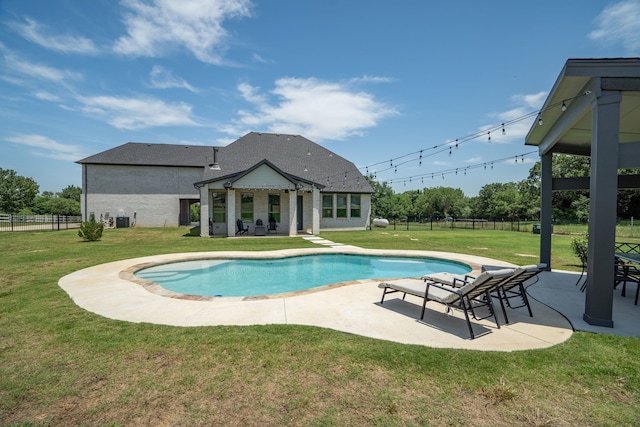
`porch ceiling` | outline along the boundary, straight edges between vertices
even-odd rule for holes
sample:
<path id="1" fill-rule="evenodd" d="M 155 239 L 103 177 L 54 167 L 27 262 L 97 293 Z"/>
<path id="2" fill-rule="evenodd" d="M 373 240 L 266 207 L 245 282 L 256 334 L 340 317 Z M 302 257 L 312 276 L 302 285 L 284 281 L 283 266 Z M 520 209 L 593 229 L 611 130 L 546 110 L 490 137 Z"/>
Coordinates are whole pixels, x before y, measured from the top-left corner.
<path id="1" fill-rule="evenodd" d="M 550 152 L 590 156 L 591 152 L 592 124 L 592 104 L 603 90 L 620 91 L 622 98 L 620 106 L 620 123 L 619 142 L 624 145 L 629 144 L 630 151 L 623 151 L 625 155 L 640 152 L 640 58 L 620 58 L 618 59 L 569 59 L 555 83 L 541 111 L 542 126 L 536 121 L 532 126 L 526 138 L 525 145 L 538 146 L 541 155 Z M 625 165 L 620 167 L 640 167 L 640 160 L 635 160 L 636 165 Z"/>

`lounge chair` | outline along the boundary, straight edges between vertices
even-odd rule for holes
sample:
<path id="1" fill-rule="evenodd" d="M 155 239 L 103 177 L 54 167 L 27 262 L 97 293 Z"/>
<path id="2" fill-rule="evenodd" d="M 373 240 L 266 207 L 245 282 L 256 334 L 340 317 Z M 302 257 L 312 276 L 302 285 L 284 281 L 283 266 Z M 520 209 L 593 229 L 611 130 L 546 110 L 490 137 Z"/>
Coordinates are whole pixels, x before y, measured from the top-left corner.
<path id="1" fill-rule="evenodd" d="M 240 235 L 244 234 L 248 234 L 249 230 L 248 226 L 245 226 L 243 221 L 241 219 L 237 219 L 236 223 L 237 225 L 237 230 L 235 234 L 237 235 L 240 234 Z"/>
<path id="2" fill-rule="evenodd" d="M 463 310 L 471 338 L 475 338 L 470 320 L 469 313 L 477 320 L 493 317 L 498 328 L 501 328 L 495 312 L 490 294 L 507 278 L 513 275 L 515 269 L 504 269 L 484 272 L 474 279 L 461 283 L 460 278 L 453 281 L 461 287 L 456 287 L 422 279 L 406 279 L 381 283 L 377 286 L 383 289 L 381 304 L 383 304 L 385 296 L 390 293 L 403 292 L 403 300 L 407 293 L 423 299 L 422 311 L 419 319 L 423 319 L 427 301 L 433 301 L 443 304 L 447 307 L 447 313 L 453 307 Z M 489 313 L 485 316 L 478 317 L 475 310 L 482 306 L 486 307 Z"/>
<path id="3" fill-rule="evenodd" d="M 515 309 L 527 306 L 530 317 L 534 317 L 525 291 L 524 282 L 530 279 L 546 269 L 546 264 L 540 263 L 516 268 L 511 276 L 506 278 L 496 288 L 491 294 L 499 299 L 506 325 L 509 321 L 505 307 L 505 303 L 509 308 Z M 457 275 L 449 273 L 437 273 L 423 276 L 423 279 L 452 286 L 456 286 L 474 279 L 476 277 L 469 275 Z M 522 302 L 518 305 L 512 302 L 513 298 L 519 298 Z"/>
<path id="4" fill-rule="evenodd" d="M 532 312 L 525 288 L 524 283 L 528 280 L 536 276 L 546 269 L 547 265 L 544 263 L 523 266 L 516 269 L 513 276 L 498 286 L 496 292 L 501 304 L 506 323 L 509 323 L 506 311 L 504 305 L 505 302 L 510 309 L 515 309 L 527 306 L 530 317 L 533 317 Z M 519 305 L 512 304 L 513 298 L 517 298 L 521 301 Z"/>

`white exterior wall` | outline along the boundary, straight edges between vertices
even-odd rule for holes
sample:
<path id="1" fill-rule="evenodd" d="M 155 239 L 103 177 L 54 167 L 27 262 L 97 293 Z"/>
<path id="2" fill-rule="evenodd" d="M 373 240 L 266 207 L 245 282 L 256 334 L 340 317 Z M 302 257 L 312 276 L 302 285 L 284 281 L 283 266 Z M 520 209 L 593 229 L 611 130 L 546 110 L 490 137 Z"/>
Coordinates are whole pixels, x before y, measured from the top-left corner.
<path id="1" fill-rule="evenodd" d="M 323 230 L 343 229 L 366 229 L 370 227 L 371 205 L 371 194 L 360 194 L 360 202 L 361 216 L 358 218 L 350 218 L 351 208 L 351 193 L 347 193 L 347 218 L 336 218 L 337 198 L 337 193 L 332 193 L 333 199 L 333 214 L 332 218 L 322 218 L 322 196 L 329 194 L 325 192 L 320 194 L 319 205 L 320 227 Z"/>
<path id="2" fill-rule="evenodd" d="M 116 217 L 121 210 L 125 216 L 129 217 L 132 226 L 136 212 L 135 225 L 148 227 L 179 226 L 180 199 L 200 199 L 200 192 L 192 185 L 202 178 L 202 168 L 174 167 L 154 167 L 84 164 L 83 169 L 83 180 L 82 211 L 87 219 L 92 212 L 98 219 L 107 213 L 112 217 Z"/>

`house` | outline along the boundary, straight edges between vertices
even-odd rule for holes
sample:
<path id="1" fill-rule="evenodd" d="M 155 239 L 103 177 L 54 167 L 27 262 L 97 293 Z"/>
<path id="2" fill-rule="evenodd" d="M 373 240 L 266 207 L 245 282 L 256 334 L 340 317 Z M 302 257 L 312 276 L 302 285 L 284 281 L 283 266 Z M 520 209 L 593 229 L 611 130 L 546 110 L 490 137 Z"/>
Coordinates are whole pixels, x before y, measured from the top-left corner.
<path id="1" fill-rule="evenodd" d="M 213 147 L 138 143 L 131 142 L 78 161 L 82 166 L 82 212 L 86 219 L 93 213 L 98 218 L 116 217 L 127 218 L 130 225 L 152 227 L 190 225 L 190 205 L 200 203 L 201 236 L 236 236 L 239 219 L 251 234 L 262 234 L 271 231 L 286 235 L 305 233 L 317 234 L 320 230 L 339 229 L 365 229 L 370 226 L 372 188 L 353 163 L 302 136 L 251 132 L 225 147 Z M 264 228 L 255 226 L 262 223 Z"/>

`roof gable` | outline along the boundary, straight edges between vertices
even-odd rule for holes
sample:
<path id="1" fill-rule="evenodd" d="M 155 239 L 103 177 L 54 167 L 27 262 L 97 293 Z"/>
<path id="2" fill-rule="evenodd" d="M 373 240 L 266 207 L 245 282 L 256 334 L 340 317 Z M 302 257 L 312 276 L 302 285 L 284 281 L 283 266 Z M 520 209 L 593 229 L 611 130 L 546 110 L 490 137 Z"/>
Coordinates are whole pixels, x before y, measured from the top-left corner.
<path id="1" fill-rule="evenodd" d="M 217 180 L 224 176 L 240 173 L 247 170 L 265 160 L 276 169 L 289 176 L 301 181 L 312 182 L 325 191 L 344 192 L 373 192 L 372 188 L 353 163 L 323 147 L 299 135 L 276 134 L 251 132 L 227 146 L 220 148 L 217 157 L 221 170 L 204 169 L 203 182 L 209 182 Z"/>

